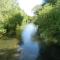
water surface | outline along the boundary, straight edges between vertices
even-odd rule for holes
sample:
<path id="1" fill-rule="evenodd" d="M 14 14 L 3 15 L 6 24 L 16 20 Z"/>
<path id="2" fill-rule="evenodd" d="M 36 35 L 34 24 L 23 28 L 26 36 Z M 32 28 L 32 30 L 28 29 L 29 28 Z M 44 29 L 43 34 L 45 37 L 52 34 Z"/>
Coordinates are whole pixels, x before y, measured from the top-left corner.
<path id="1" fill-rule="evenodd" d="M 28 23 L 22 33 L 22 38 L 23 44 L 21 45 L 22 49 L 21 56 L 20 55 L 20 60 L 36 60 L 38 56 L 39 52 L 39 46 L 38 42 L 33 41 L 32 36 L 36 34 L 37 28 L 33 23 L 30 23 L 29 25 Z"/>

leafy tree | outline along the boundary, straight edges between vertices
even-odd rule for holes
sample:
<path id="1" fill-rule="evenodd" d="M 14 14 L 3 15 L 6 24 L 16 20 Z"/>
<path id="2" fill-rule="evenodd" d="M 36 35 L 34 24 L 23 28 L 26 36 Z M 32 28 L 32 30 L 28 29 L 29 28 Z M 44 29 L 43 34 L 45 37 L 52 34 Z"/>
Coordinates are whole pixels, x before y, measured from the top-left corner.
<path id="1" fill-rule="evenodd" d="M 45 5 L 41 11 L 40 9 L 37 13 L 39 14 L 36 16 L 35 23 L 36 24 L 39 26 L 38 32 L 39 30 L 38 34 L 39 32 L 38 36 L 40 37 L 43 37 L 45 42 L 49 42 L 48 43 L 52 42 L 56 42 L 60 43 L 60 1 L 58 0 L 57 0 L 56 5 L 52 6 L 53 5 L 47 4 Z M 41 40 L 41 39 L 40 38 L 40 40 Z"/>
<path id="2" fill-rule="evenodd" d="M 0 0 L 0 18 L 1 16 L 0 21 L 4 24 L 1 24 L 5 27 L 1 27 L 6 31 L 7 34 L 12 35 L 15 33 L 16 35 L 16 29 L 17 25 L 21 25 L 22 19 L 23 19 L 21 10 L 17 4 L 15 0 Z"/>
<path id="3" fill-rule="evenodd" d="M 53 5 L 55 5 L 57 0 L 48 0 L 47 2 Z"/>
<path id="4" fill-rule="evenodd" d="M 15 15 L 10 18 L 9 18 L 8 22 L 4 25 L 5 30 L 6 28 L 6 33 L 12 35 L 16 35 L 16 31 L 17 25 L 21 25 L 21 24 L 23 17 L 19 14 L 21 13 L 19 13 Z"/>

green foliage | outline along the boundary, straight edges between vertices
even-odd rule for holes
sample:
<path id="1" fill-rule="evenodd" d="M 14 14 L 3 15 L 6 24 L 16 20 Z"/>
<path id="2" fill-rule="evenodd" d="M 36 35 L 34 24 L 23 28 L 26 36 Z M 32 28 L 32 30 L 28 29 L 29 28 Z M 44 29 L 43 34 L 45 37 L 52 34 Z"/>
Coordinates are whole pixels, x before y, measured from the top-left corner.
<path id="1" fill-rule="evenodd" d="M 53 6 L 49 4 L 46 4 L 43 8 L 43 9 L 38 11 L 38 15 L 36 16 L 35 23 L 36 24 L 39 26 L 39 30 L 38 28 L 39 34 L 40 35 L 39 38 L 40 36 L 43 37 L 46 41 L 50 42 L 52 41 L 56 42 L 56 41 L 60 42 L 60 3 L 59 5 L 60 1 L 58 0 L 57 0 L 56 5 Z"/>
<path id="2" fill-rule="evenodd" d="M 58 0 L 48 0 L 48 4 L 49 3 L 53 5 L 55 5 L 57 1 Z"/>
<path id="3" fill-rule="evenodd" d="M 2 34 L 6 32 L 4 28 L 4 24 L 1 20 L 0 23 L 0 34 Z"/>
<path id="4" fill-rule="evenodd" d="M 10 18 L 9 19 L 4 25 L 5 30 L 6 28 L 6 33 L 10 35 L 16 35 L 16 31 L 17 25 L 21 25 L 21 24 L 23 17 L 19 14 L 21 13 L 19 13 L 15 15 Z"/>
<path id="5" fill-rule="evenodd" d="M 0 23 L 0 27 L 1 27 L 0 32 L 3 29 L 3 31 L 5 31 L 6 34 L 8 34 L 8 35 L 13 35 L 16 34 L 16 27 L 17 27 L 17 25 L 21 25 L 22 19 L 24 18 L 22 17 L 22 12 L 21 10 L 17 4 L 15 0 L 0 0 L 0 21 L 3 23 Z M 1 26 L 2 26 L 2 27 Z"/>

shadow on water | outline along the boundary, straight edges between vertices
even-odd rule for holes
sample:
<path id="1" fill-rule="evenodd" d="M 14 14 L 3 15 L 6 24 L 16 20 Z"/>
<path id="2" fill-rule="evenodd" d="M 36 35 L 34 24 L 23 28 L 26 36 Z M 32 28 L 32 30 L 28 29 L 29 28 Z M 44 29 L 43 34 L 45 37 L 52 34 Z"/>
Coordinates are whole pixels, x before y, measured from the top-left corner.
<path id="1" fill-rule="evenodd" d="M 0 49 L 0 60 L 17 60 L 18 56 L 16 49 Z"/>
<path id="2" fill-rule="evenodd" d="M 52 44 L 47 47 L 45 47 L 45 50 L 43 49 L 45 51 L 41 52 L 40 50 L 39 55 L 37 60 L 60 60 L 60 45 L 56 44 Z M 41 58 L 40 59 L 40 57 L 41 57 Z"/>
<path id="3" fill-rule="evenodd" d="M 31 23 L 27 25 L 24 30 L 22 34 L 22 40 L 23 44 L 21 46 L 22 49 L 21 54 L 19 57 L 19 60 L 60 60 L 60 46 L 57 44 L 52 44 L 48 46 L 45 46 L 44 48 L 43 44 L 40 44 L 36 41 L 37 42 L 33 41 L 32 36 L 34 36 L 35 35 L 37 30 L 35 25 Z"/>

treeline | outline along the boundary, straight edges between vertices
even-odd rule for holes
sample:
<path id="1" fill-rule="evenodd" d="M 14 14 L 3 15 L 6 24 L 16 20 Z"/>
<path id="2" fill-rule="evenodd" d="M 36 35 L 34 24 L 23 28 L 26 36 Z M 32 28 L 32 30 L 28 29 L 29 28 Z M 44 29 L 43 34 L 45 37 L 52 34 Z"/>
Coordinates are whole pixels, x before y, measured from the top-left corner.
<path id="1" fill-rule="evenodd" d="M 46 0 L 46 3 L 45 3 L 40 6 L 38 6 L 34 8 L 35 12 L 35 16 L 31 17 L 26 15 L 24 12 L 24 11 L 21 10 L 19 6 L 16 2 L 16 0 L 0 0 L 0 34 L 4 34 L 8 36 L 20 35 L 25 25 L 30 21 L 31 21 L 38 25 L 37 39 L 38 37 L 39 41 L 42 41 L 48 44 L 51 42 L 56 42 L 54 43 L 59 42 L 60 44 L 60 0 Z"/>
<path id="2" fill-rule="evenodd" d="M 47 44 L 53 43 L 57 43 L 57 41 L 59 45 L 60 43 L 60 0 L 48 0 L 48 2 L 43 4 L 41 7 L 43 8 L 39 8 L 39 9 L 35 11 L 36 16 L 34 17 L 35 19 L 34 20 L 35 22 L 33 23 L 37 24 L 39 28 L 38 29 L 38 34 L 37 35 L 39 40 L 45 42 Z"/>
<path id="3" fill-rule="evenodd" d="M 18 34 L 18 31 L 20 32 L 20 27 L 24 19 L 27 19 L 27 17 L 25 18 L 26 14 L 24 13 L 24 11 L 21 10 L 18 4 L 17 4 L 16 0 L 0 0 L 0 35 L 4 35 L 4 34 L 8 36 L 11 36 L 12 37 L 12 36 L 15 36 L 16 34 Z M 19 30 L 17 31 L 17 30 Z"/>

